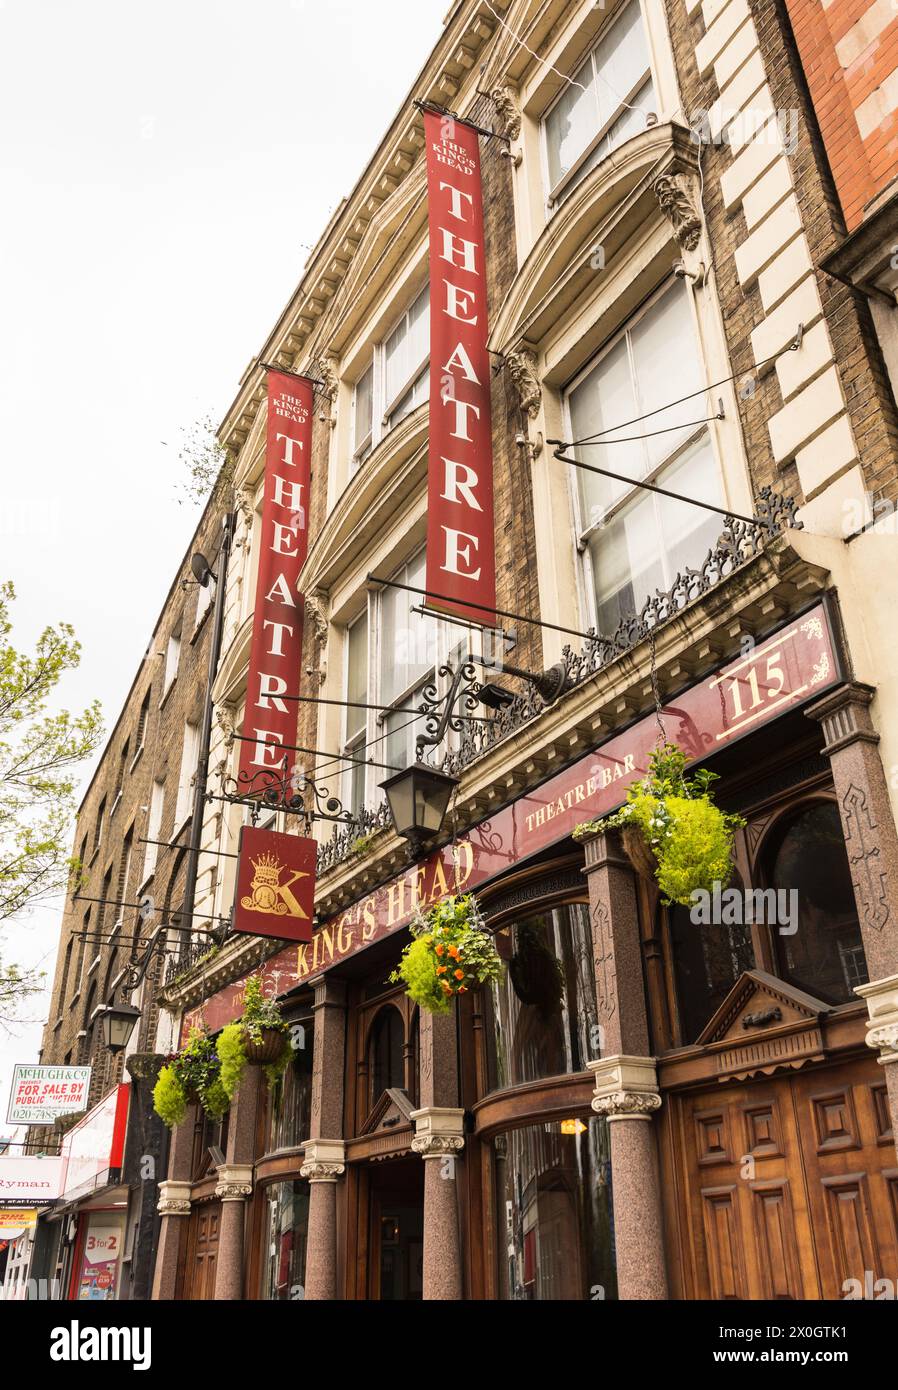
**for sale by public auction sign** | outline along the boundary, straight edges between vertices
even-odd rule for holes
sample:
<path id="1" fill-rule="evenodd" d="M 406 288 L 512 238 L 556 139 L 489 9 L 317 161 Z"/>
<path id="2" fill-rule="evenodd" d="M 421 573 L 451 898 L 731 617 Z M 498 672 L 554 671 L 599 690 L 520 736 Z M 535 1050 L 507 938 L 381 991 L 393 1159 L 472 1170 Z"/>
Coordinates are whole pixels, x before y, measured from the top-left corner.
<path id="1" fill-rule="evenodd" d="M 36 1125 L 53 1124 L 59 1116 L 83 1112 L 87 1107 L 91 1075 L 90 1066 L 36 1066 L 17 1064 L 14 1069 L 7 1120 L 10 1124 Z"/>

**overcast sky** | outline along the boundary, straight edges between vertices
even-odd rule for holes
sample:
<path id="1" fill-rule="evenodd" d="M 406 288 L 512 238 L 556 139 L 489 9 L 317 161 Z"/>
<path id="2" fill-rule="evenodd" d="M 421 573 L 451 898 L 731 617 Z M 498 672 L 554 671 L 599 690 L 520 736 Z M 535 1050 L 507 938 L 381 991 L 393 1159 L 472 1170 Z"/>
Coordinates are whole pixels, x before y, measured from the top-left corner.
<path id="1" fill-rule="evenodd" d="M 349 193 L 437 40 L 449 0 L 0 0 L 0 460 L 0 578 L 16 583 L 15 641 L 26 647 L 46 622 L 70 621 L 83 645 L 82 668 L 65 679 L 61 702 L 74 709 L 99 696 L 112 728 L 199 513 L 177 503 L 178 451 L 184 430 L 207 415 L 222 419 L 248 366 L 298 283 L 307 256 L 341 198 Z M 2 933 L 0 951 L 7 961 L 53 967 L 60 911 L 43 910 Z M 35 1059 L 48 1004 L 40 998 L 28 1012 L 34 1023 L 0 1040 L 0 1136 L 4 1133 L 11 1064 Z"/>

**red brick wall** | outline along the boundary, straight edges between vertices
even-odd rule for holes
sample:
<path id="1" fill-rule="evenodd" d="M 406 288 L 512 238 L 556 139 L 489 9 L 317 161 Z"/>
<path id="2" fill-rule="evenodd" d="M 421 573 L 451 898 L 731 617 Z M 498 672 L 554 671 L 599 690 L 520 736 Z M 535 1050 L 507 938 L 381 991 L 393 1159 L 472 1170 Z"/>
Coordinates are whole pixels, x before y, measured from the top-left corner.
<path id="1" fill-rule="evenodd" d="M 862 221 L 865 207 L 898 175 L 898 109 L 888 115 L 863 139 L 856 117 L 857 108 L 898 68 L 898 8 L 893 19 L 845 69 L 835 47 L 873 6 L 873 0 L 833 0 L 826 6 L 822 0 L 785 0 L 848 229 L 852 230 Z"/>

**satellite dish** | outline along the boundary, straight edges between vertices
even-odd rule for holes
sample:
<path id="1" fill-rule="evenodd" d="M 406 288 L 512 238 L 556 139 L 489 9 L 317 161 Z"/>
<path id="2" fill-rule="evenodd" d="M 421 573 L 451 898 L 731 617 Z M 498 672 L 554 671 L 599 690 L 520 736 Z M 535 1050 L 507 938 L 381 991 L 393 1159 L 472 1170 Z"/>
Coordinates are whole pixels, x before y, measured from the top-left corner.
<path id="1" fill-rule="evenodd" d="M 212 570 L 204 556 L 200 553 L 195 553 L 191 559 L 191 569 L 195 579 L 204 588 L 208 587 L 209 583 L 214 577 Z"/>

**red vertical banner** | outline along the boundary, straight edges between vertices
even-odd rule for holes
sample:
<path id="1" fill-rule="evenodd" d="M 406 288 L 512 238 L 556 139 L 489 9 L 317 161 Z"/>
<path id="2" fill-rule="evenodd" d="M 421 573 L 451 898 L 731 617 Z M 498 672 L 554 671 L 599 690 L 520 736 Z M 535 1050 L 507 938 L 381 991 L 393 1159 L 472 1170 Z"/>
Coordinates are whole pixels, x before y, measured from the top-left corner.
<path id="1" fill-rule="evenodd" d="M 296 745 L 299 703 L 282 698 L 299 694 L 305 603 L 298 584 L 308 551 L 308 520 L 312 448 L 313 386 L 306 379 L 270 371 L 268 379 L 268 409 L 265 490 L 253 630 L 243 731 L 239 777 L 242 786 L 262 772 L 282 769 L 285 755 L 292 770 L 296 755 L 282 751 Z"/>
<path id="2" fill-rule="evenodd" d="M 445 596 L 443 600 L 429 599 L 427 604 L 485 626 L 494 624 L 496 598 L 490 372 L 482 181 L 478 135 L 474 129 L 450 117 L 428 112 L 424 114 L 429 204 L 431 305 L 431 354 L 427 590 Z"/>

